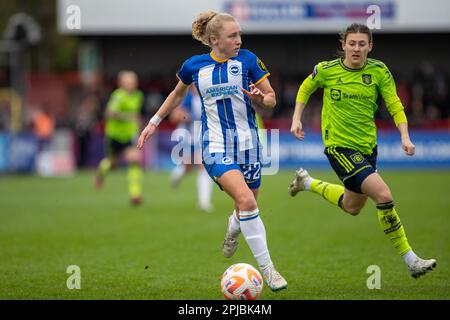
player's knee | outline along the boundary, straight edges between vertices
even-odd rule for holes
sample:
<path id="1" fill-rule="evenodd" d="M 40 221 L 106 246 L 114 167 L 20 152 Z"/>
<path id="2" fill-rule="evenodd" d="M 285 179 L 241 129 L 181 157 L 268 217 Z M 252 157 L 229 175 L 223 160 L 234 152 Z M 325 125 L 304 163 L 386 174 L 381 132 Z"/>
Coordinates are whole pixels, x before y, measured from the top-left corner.
<path id="1" fill-rule="evenodd" d="M 376 202 L 379 203 L 385 203 L 393 201 L 392 195 L 388 187 L 381 189 L 376 195 Z"/>
<path id="2" fill-rule="evenodd" d="M 257 207 L 257 203 L 252 192 L 249 189 L 248 192 L 245 192 L 240 195 L 236 201 L 240 212 L 241 211 L 251 211 L 256 209 Z"/>
<path id="3" fill-rule="evenodd" d="M 115 158 L 111 158 L 110 161 L 111 165 L 111 169 L 113 169 L 117 167 L 118 165 L 118 159 L 114 157 Z"/>
<path id="4" fill-rule="evenodd" d="M 126 159 L 128 163 L 134 163 L 138 164 L 140 161 L 140 153 L 135 151 L 136 150 L 129 150 L 126 154 Z"/>
<path id="5" fill-rule="evenodd" d="M 348 213 L 353 216 L 357 216 L 361 211 L 361 208 L 359 207 L 351 206 L 347 206 L 349 207 L 344 207 L 344 211 Z"/>
<path id="6" fill-rule="evenodd" d="M 357 201 L 350 201 L 344 197 L 339 201 L 339 205 L 345 212 L 351 214 L 349 215 L 355 216 L 359 214 L 364 206 L 365 202 Z"/>

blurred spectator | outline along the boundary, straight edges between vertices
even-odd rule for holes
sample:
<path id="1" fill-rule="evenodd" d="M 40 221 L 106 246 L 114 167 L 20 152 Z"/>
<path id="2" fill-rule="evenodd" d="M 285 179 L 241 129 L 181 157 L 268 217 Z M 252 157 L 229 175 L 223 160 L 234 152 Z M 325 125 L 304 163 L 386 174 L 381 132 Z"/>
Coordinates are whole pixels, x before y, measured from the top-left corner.
<path id="1" fill-rule="evenodd" d="M 409 118 L 409 122 L 411 122 L 411 124 L 420 124 L 420 121 L 422 121 L 422 117 L 424 109 L 423 104 L 423 88 L 420 83 L 417 82 L 413 84 L 412 89 L 412 94 L 411 107 L 410 105 L 411 112 Z"/>
<path id="2" fill-rule="evenodd" d="M 102 99 L 99 91 L 94 89 L 87 89 L 82 100 L 75 119 L 75 132 L 77 140 L 78 151 L 77 158 L 77 167 L 84 167 L 88 165 L 89 157 L 89 149 L 94 127 L 100 117 L 99 115 L 102 109 Z"/>
<path id="3" fill-rule="evenodd" d="M 8 131 L 10 128 L 10 106 L 9 102 L 2 100 L 0 100 L 0 132 L 3 131 Z"/>
<path id="4" fill-rule="evenodd" d="M 435 74 L 434 89 L 434 102 L 440 113 L 440 117 L 443 119 L 449 117 L 450 104 L 449 85 L 450 85 L 449 80 L 448 74 L 441 69 Z"/>
<path id="5" fill-rule="evenodd" d="M 55 124 L 54 118 L 52 117 L 50 113 L 47 109 L 38 107 L 34 110 L 32 119 L 33 127 L 33 131 L 39 142 L 39 150 L 45 149 L 52 137 L 54 132 Z"/>
<path id="6" fill-rule="evenodd" d="M 410 90 L 412 98 L 411 104 L 413 124 L 421 125 L 430 120 L 448 119 L 450 105 L 449 90 L 448 71 L 443 68 L 438 68 L 427 60 L 419 64 L 414 73 Z"/>
<path id="7" fill-rule="evenodd" d="M 284 117 L 291 117 L 292 113 L 294 109 L 296 98 L 300 83 L 295 80 L 291 79 L 285 81 L 282 92 L 281 96 L 282 106 L 285 107 L 285 111 L 281 110 L 277 114 Z"/>
<path id="8" fill-rule="evenodd" d="M 405 108 L 405 112 L 408 112 L 411 104 L 410 90 L 409 89 L 408 84 L 403 77 L 397 74 L 396 76 L 394 73 L 394 76 L 396 84 L 397 94 L 403 104 Z"/>

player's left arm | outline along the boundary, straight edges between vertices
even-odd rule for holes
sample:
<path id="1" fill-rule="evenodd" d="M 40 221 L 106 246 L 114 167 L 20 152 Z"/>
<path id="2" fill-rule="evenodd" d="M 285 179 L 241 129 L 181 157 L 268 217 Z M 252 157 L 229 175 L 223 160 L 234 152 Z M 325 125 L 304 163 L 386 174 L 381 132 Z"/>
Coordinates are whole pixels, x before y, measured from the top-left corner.
<path id="1" fill-rule="evenodd" d="M 163 103 L 144 129 L 142 131 L 139 137 L 137 147 L 140 151 L 141 150 L 146 141 L 154 134 L 160 122 L 174 109 L 181 104 L 187 93 L 190 86 L 185 84 L 180 80 L 172 92 L 168 96 Z"/>
<path id="2" fill-rule="evenodd" d="M 185 123 L 190 123 L 192 120 L 190 113 L 188 112 L 186 108 L 181 105 L 180 106 L 174 109 L 169 115 L 169 119 L 172 123 L 176 124 Z"/>
<path id="3" fill-rule="evenodd" d="M 394 120 L 395 124 L 399 131 L 401 136 L 401 141 L 403 149 L 407 155 L 412 156 L 415 154 L 415 145 L 411 141 L 409 134 L 407 119 L 402 103 L 396 92 L 396 86 L 392 75 L 387 67 L 385 67 L 379 87 L 380 92 L 386 104 L 386 106 L 391 116 Z"/>
<path id="4" fill-rule="evenodd" d="M 250 91 L 248 91 L 243 88 L 242 90 L 250 99 L 250 100 L 263 107 L 269 109 L 273 109 L 276 104 L 276 96 L 274 91 L 270 84 L 269 80 L 266 78 L 256 85 L 252 83 L 249 87 Z"/>

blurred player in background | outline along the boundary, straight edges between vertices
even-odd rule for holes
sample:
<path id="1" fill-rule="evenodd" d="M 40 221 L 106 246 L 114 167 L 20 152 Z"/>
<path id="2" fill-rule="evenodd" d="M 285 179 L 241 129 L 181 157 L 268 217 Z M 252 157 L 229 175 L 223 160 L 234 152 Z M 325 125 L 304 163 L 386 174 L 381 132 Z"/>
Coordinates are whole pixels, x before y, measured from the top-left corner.
<path id="1" fill-rule="evenodd" d="M 345 186 L 331 184 L 311 177 L 306 170 L 300 168 L 296 173 L 296 177 L 289 187 L 290 195 L 294 196 L 300 191 L 306 190 L 314 192 L 351 215 L 358 215 L 369 197 L 375 202 L 380 226 L 404 260 L 411 275 L 416 278 L 433 269 L 436 265 L 435 259 L 423 260 L 414 253 L 408 241 L 403 227 L 395 208 L 390 189 L 377 172 L 376 163 L 377 156 L 376 129 L 374 114 L 377 109 L 377 98 L 380 93 L 400 133 L 402 148 L 408 156 L 413 156 L 416 149 L 409 136 L 407 121 L 402 103 L 398 97 L 394 80 L 389 70 L 382 61 L 366 58 L 373 46 L 371 30 L 366 26 L 352 23 L 341 36 L 341 40 L 344 57 L 335 60 L 322 62 L 316 65 L 311 75 L 306 78 L 298 91 L 291 129 L 292 134 L 300 140 L 306 135 L 302 129 L 301 116 L 311 94 L 319 87 L 324 88 L 322 118 L 322 137 L 325 147 L 325 153 L 332 167 Z"/>
<path id="2" fill-rule="evenodd" d="M 54 118 L 51 114 L 48 109 L 39 107 L 33 112 L 33 119 L 32 117 L 33 125 L 33 129 L 34 133 L 38 140 L 38 150 L 43 151 L 50 145 L 55 129 L 55 122 Z"/>
<path id="3" fill-rule="evenodd" d="M 234 201 L 235 211 L 230 217 L 223 248 L 224 257 L 232 257 L 237 247 L 239 234 L 242 232 L 262 272 L 267 285 L 274 291 L 286 288 L 288 283 L 276 270 L 272 262 L 267 245 L 265 228 L 260 216 L 256 199 L 261 181 L 260 143 L 252 102 L 269 109 L 274 107 L 276 103 L 275 94 L 268 79 L 269 73 L 263 63 L 251 51 L 240 49 L 242 44 L 240 24 L 229 14 L 210 11 L 200 14 L 192 24 L 192 36 L 211 48 L 211 53 L 194 56 L 186 60 L 177 74 L 180 81 L 142 132 L 138 142 L 138 149 L 142 148 L 144 143 L 153 135 L 158 125 L 171 111 L 182 103 L 190 85 L 194 82 L 202 99 L 202 161 L 209 175 Z"/>
<path id="4" fill-rule="evenodd" d="M 118 73 L 118 84 L 119 88 L 112 93 L 107 105 L 105 115 L 106 119 L 105 136 L 105 144 L 107 157 L 101 160 L 96 172 L 95 181 L 95 187 L 101 188 L 107 175 L 110 170 L 118 165 L 119 157 L 123 154 L 127 165 L 128 189 L 130 200 L 133 205 L 139 205 L 142 201 L 142 170 L 140 164 L 141 159 L 140 154 L 133 146 L 136 140 L 140 125 L 140 115 L 143 102 L 143 93 L 138 90 L 138 78 L 136 72 L 125 70 Z"/>
<path id="5" fill-rule="evenodd" d="M 183 162 L 176 165 L 171 174 L 171 184 L 175 189 L 179 184 L 184 176 L 193 169 L 194 165 L 198 164 L 197 185 L 198 203 L 201 210 L 207 212 L 211 212 L 213 208 L 211 203 L 212 187 L 212 182 L 204 167 L 201 163 L 200 144 L 199 137 L 201 130 L 201 113 L 202 104 L 201 99 L 194 85 L 191 85 L 187 94 L 180 107 L 174 109 L 170 115 L 170 119 L 174 122 L 179 124 L 177 128 L 185 130 L 186 135 L 183 140 L 186 142 L 184 149 L 190 148 L 189 157 L 184 156 Z"/>

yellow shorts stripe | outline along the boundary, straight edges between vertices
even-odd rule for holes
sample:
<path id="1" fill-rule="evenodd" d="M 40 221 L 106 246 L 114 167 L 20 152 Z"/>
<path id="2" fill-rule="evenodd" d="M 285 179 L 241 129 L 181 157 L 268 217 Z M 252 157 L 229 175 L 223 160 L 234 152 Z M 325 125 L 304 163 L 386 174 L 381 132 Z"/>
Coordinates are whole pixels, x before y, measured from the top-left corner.
<path id="1" fill-rule="evenodd" d="M 345 155 L 341 153 L 337 153 L 337 151 L 335 152 L 341 157 L 343 161 L 347 163 L 350 169 L 350 171 L 354 169 L 354 165 L 350 162 L 351 161 L 347 159 Z"/>
<path id="2" fill-rule="evenodd" d="M 350 172 L 349 167 L 346 165 L 347 164 L 342 162 L 338 154 L 335 152 L 334 147 L 330 147 L 329 146 L 328 151 L 339 163 L 346 171 L 346 172 Z"/>
<path id="3" fill-rule="evenodd" d="M 329 150 L 331 151 L 331 153 L 341 165 L 348 173 L 352 171 L 354 167 L 350 162 L 343 154 L 339 153 L 335 150 L 335 147 L 331 147 Z"/>

